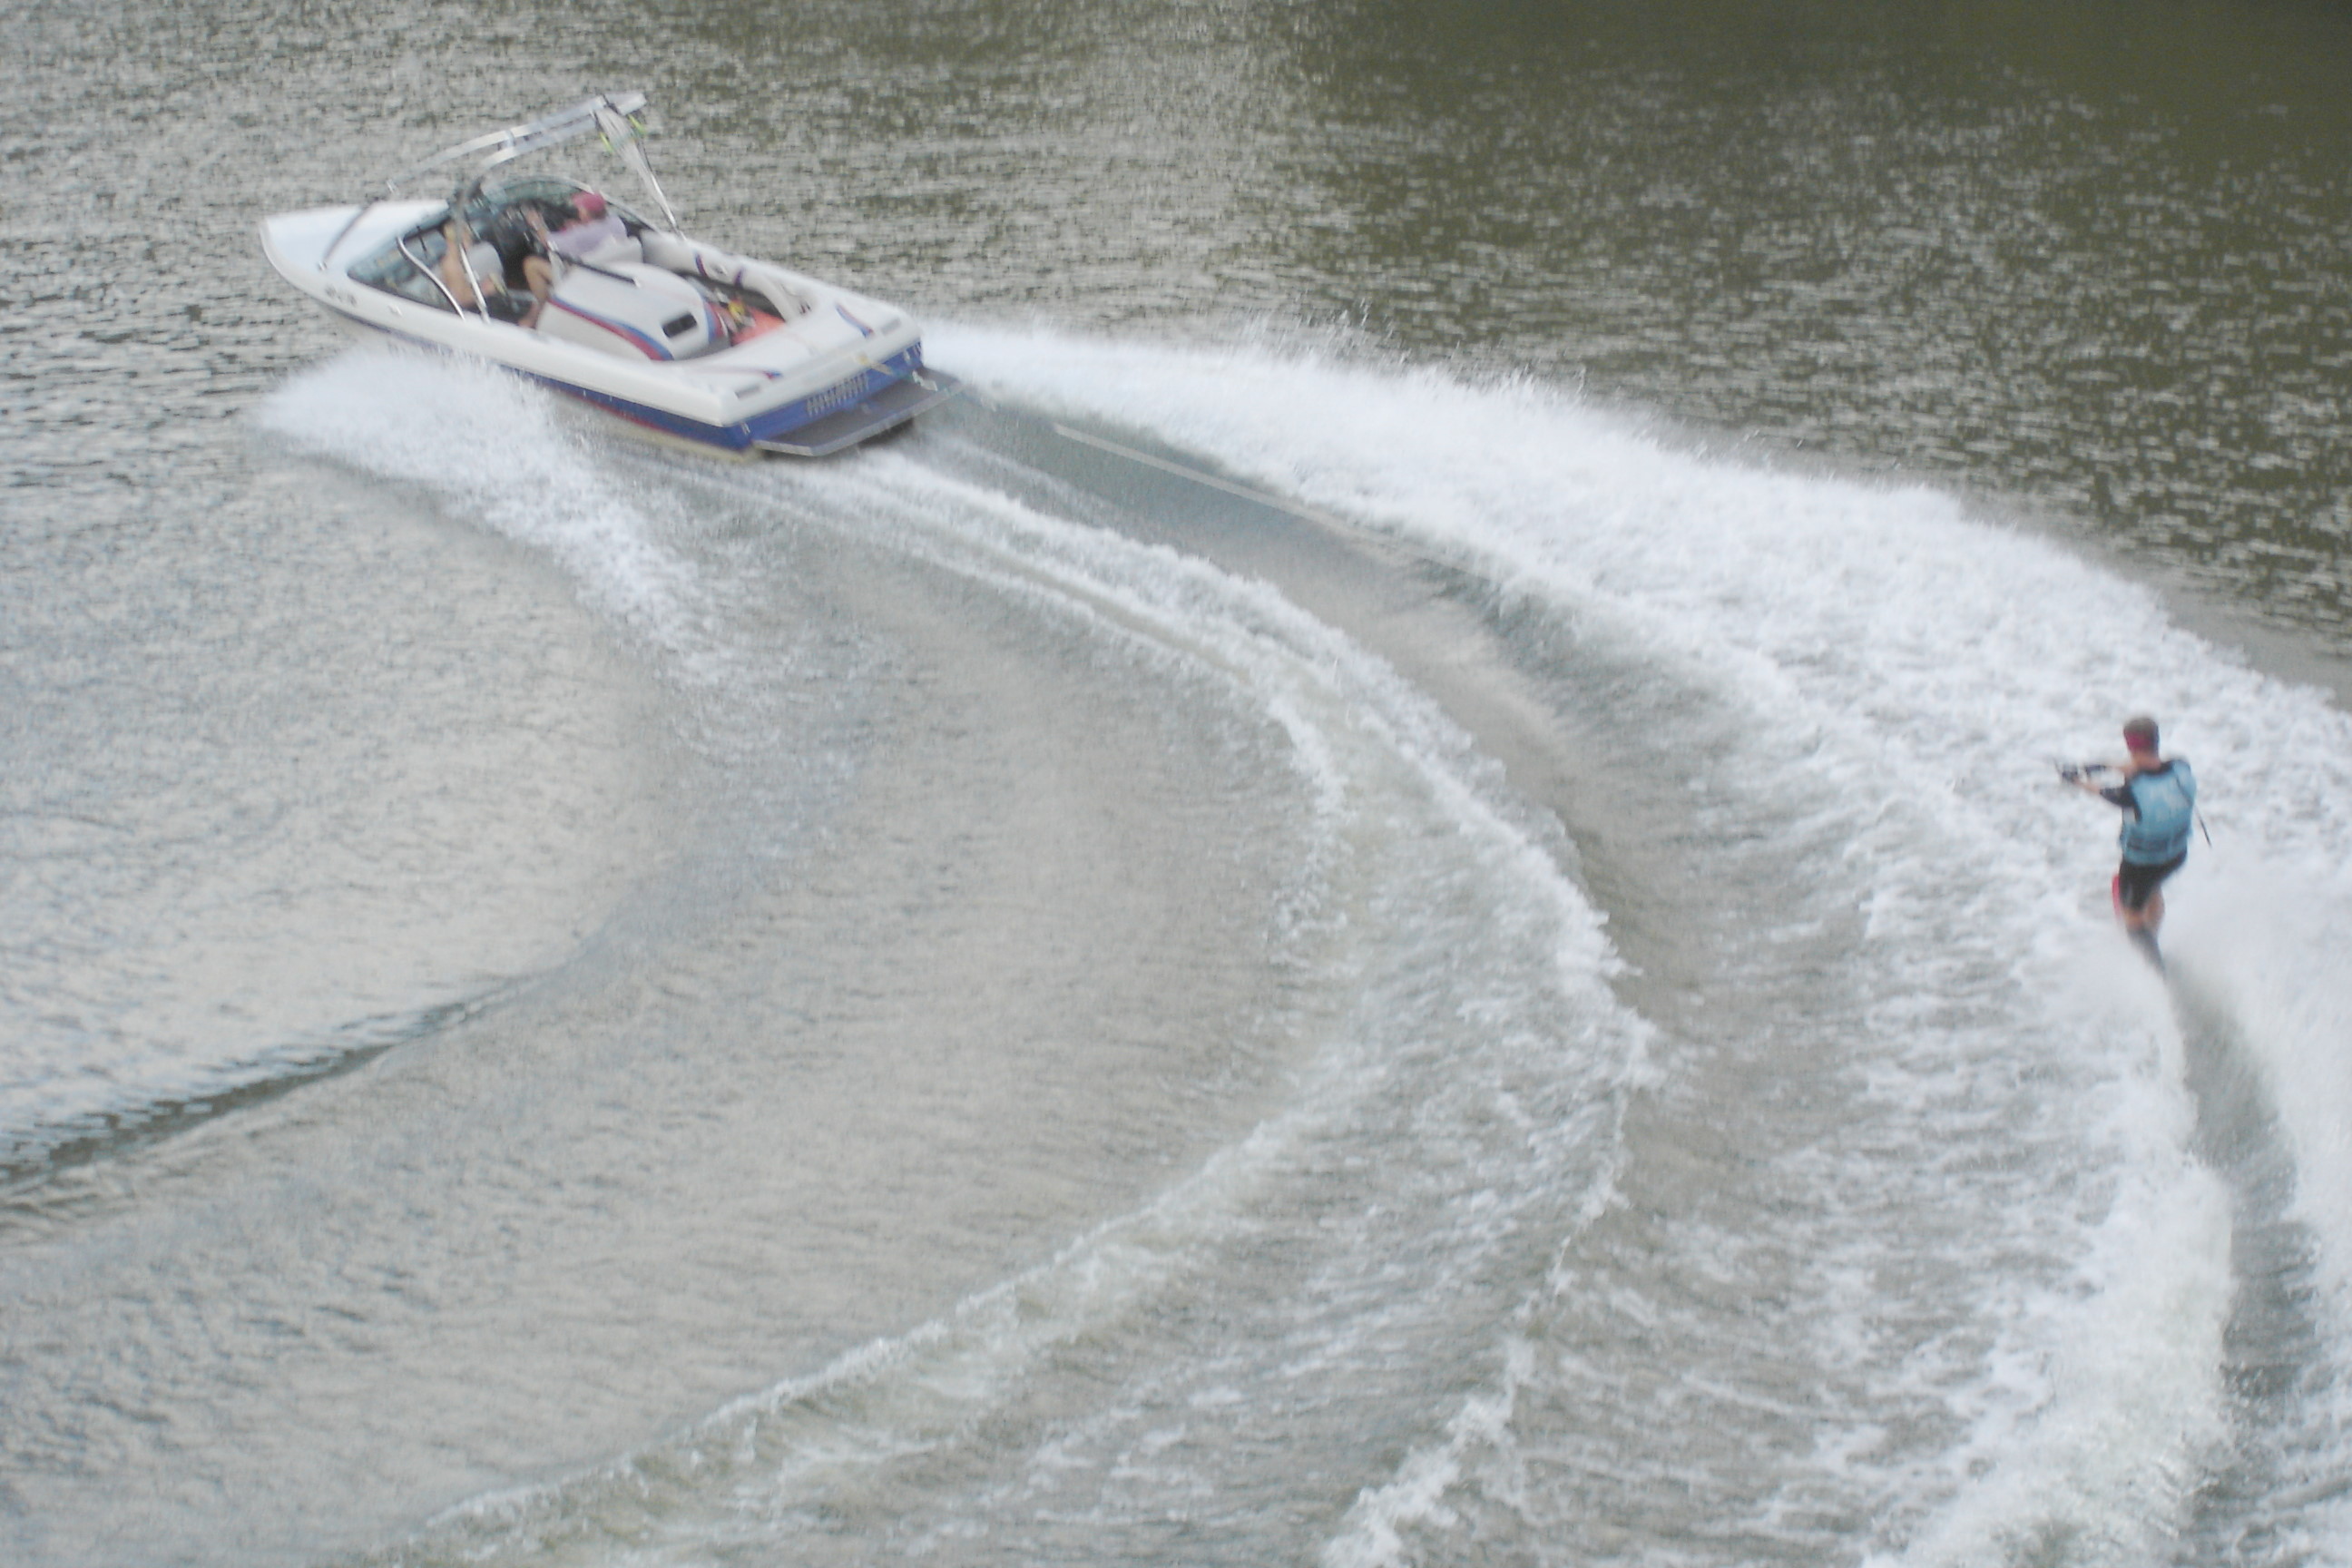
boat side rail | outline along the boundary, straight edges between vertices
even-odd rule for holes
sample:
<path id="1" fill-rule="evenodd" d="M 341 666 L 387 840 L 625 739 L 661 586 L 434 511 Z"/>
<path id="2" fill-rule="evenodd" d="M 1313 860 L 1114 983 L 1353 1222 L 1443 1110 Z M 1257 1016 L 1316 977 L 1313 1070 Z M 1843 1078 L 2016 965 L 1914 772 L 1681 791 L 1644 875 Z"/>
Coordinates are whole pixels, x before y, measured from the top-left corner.
<path id="1" fill-rule="evenodd" d="M 462 317 L 466 313 L 454 293 L 438 275 L 437 269 L 426 264 L 410 247 L 414 235 L 403 234 L 396 242 L 401 254 L 447 300 L 452 311 Z"/>

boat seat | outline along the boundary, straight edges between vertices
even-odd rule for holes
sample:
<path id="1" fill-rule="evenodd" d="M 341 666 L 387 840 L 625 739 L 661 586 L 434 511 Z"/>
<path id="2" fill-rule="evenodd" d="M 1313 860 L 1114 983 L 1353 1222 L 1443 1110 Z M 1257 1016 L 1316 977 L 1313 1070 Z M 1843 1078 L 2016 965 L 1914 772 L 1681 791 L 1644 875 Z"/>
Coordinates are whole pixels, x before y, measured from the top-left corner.
<path id="1" fill-rule="evenodd" d="M 590 265 L 616 269 L 644 262 L 646 258 L 641 241 L 633 237 L 625 236 L 605 242 L 582 258 Z"/>
<path id="2" fill-rule="evenodd" d="M 688 280 L 642 262 L 622 262 L 609 268 L 601 262 L 571 268 L 555 287 L 538 321 L 541 334 L 626 359 L 668 361 L 692 358 L 728 346 L 727 326 L 717 307 Z"/>
<path id="3" fill-rule="evenodd" d="M 696 271 L 697 247 L 676 235 L 648 228 L 638 237 L 646 261 L 681 275 Z"/>

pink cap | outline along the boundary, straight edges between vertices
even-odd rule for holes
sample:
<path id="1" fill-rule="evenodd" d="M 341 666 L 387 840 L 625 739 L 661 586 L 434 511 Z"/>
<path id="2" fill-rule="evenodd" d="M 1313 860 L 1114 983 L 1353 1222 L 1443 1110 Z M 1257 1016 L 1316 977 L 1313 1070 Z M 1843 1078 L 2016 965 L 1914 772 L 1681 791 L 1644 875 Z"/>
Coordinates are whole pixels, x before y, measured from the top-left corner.
<path id="1" fill-rule="evenodd" d="M 592 220 L 604 215 L 606 209 L 606 200 L 602 195 L 593 191 L 585 191 L 576 195 L 572 204 L 574 210 L 582 219 Z"/>

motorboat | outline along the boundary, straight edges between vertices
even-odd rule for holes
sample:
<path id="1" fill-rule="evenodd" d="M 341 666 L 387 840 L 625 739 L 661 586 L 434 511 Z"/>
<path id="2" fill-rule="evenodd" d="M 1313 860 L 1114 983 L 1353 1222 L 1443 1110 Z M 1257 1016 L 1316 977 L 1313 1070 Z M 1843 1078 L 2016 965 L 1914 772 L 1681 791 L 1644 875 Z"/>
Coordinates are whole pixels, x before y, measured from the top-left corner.
<path id="1" fill-rule="evenodd" d="M 733 452 L 824 457 L 899 427 L 958 389 L 953 379 L 924 366 L 919 326 L 900 310 L 767 261 L 743 257 L 685 234 L 644 152 L 653 116 L 642 91 L 598 95 L 553 115 L 471 139 L 385 182 L 381 195 L 361 203 L 278 214 L 260 223 L 261 247 L 274 270 L 352 330 L 471 356 L 505 367 L 648 427 Z M 567 174 L 524 171 L 516 161 L 593 137 L 614 156 L 646 202 L 634 207 Z M 404 195 L 410 184 L 456 173 L 458 184 L 446 201 Z"/>

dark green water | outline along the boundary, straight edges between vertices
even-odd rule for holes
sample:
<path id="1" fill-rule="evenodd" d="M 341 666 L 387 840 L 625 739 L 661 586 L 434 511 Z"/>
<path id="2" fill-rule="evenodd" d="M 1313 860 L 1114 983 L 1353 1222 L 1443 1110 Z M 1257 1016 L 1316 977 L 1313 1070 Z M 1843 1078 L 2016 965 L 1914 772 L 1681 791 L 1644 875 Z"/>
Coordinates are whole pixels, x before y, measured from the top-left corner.
<path id="1" fill-rule="evenodd" d="M 37 62 L 8 138 L 7 222 L 23 255 L 8 328 L 18 425 L 73 424 L 64 388 L 132 370 L 199 417 L 270 374 L 300 318 L 255 289 L 241 220 L 262 206 L 334 196 L 401 156 L 587 81 L 643 81 L 673 108 L 671 168 L 690 206 L 752 239 L 938 310 L 1035 310 L 1073 322 L 1347 324 L 1408 354 L 1577 379 L 1592 393 L 1738 441 L 1962 483 L 2153 562 L 2339 648 L 2352 289 L 2347 279 L 2352 19 L 2328 4 L 1753 4 L 873 8 L 702 6 L 677 19 L 600 5 L 552 20 L 530 9 L 425 7 L 375 32 L 272 7 L 18 6 L 10 30 Z M 159 230 L 210 256 L 130 289 Z M 755 146 L 764 176 L 749 187 L 730 175 Z"/>

